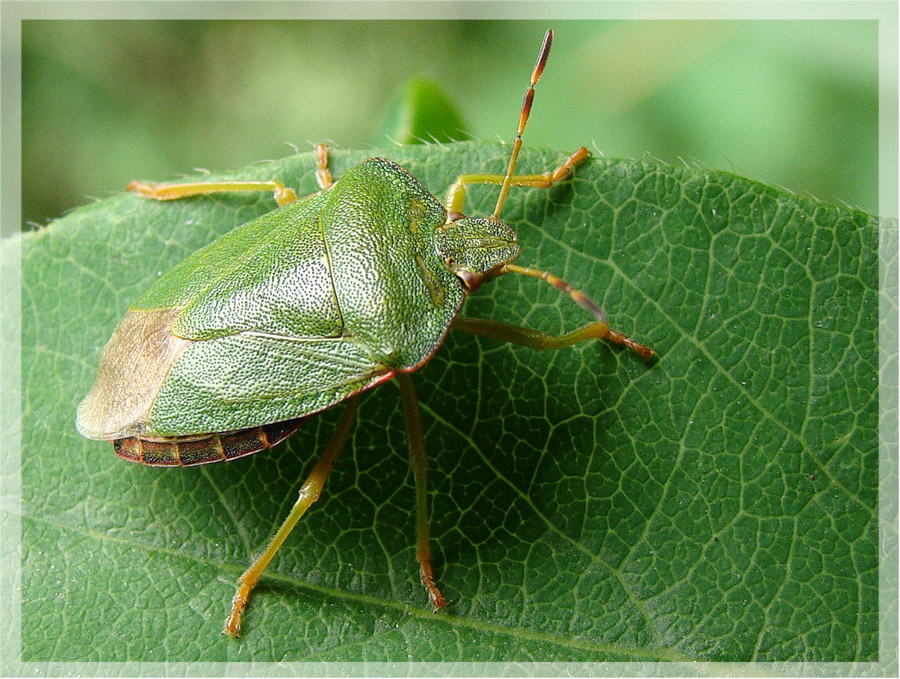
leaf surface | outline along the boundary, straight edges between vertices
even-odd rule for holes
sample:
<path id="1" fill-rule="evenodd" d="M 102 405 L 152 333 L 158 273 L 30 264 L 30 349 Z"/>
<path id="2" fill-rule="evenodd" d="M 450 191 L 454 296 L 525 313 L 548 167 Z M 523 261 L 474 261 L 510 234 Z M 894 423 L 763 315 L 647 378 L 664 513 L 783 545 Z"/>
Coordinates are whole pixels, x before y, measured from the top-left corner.
<path id="1" fill-rule="evenodd" d="M 209 241 L 274 206 L 270 195 L 221 195 L 162 204 L 124 193 L 83 208 L 23 238 L 23 659 L 27 661 L 330 661 L 877 660 L 878 347 L 877 220 L 866 213 L 823 203 L 734 176 L 643 162 L 593 159 L 553 190 L 513 189 L 503 217 L 521 234 L 521 263 L 549 270 L 592 296 L 607 311 L 612 326 L 658 349 L 660 362 L 650 367 L 629 352 L 597 342 L 547 353 L 454 332 L 414 379 L 422 405 L 430 465 L 431 526 L 438 579 L 452 605 L 447 614 L 431 615 L 415 569 L 414 496 L 398 392 L 390 383 L 364 396 L 359 421 L 321 499 L 304 518 L 255 590 L 240 641 L 218 637 L 237 579 L 290 510 L 297 488 L 333 430 L 340 409 L 329 411 L 275 449 L 231 463 L 181 470 L 144 468 L 115 459 L 110 445 L 80 438 L 74 428 L 75 407 L 92 384 L 100 352 L 126 307 L 163 272 Z M 561 334 L 591 319 L 563 294 L 533 279 L 508 275 L 483 286 L 465 305 L 463 315 L 496 319 Z M 460 172 L 502 172 L 508 151 L 500 145 L 464 143 L 383 150 L 440 197 Z M 233 173 L 244 178 L 277 178 L 307 194 L 315 190 L 311 153 Z M 562 153 L 523 149 L 520 172 L 543 172 L 565 159 Z M 496 188 L 473 187 L 466 212 L 484 216 L 492 210 Z M 371 153 L 333 151 L 335 177 Z"/>

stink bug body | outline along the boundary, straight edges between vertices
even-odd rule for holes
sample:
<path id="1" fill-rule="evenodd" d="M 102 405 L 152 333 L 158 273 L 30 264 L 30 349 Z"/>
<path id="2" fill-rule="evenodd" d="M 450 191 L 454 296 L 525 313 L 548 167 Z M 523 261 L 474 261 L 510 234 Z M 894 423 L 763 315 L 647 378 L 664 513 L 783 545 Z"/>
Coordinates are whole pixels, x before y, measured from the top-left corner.
<path id="1" fill-rule="evenodd" d="M 547 32 L 525 98 L 506 174 L 462 174 L 450 188 L 444 206 L 404 169 L 384 158 L 369 158 L 334 181 L 328 168 L 327 149 L 317 146 L 319 191 L 303 199 L 277 181 L 152 185 L 135 182 L 128 188 L 155 200 L 171 200 L 224 191 L 272 190 L 279 208 L 239 227 L 188 257 L 149 288 L 129 309 L 102 354 L 96 384 L 78 408 L 77 427 L 86 437 L 113 441 L 116 453 L 124 459 L 155 466 L 188 466 L 237 458 L 273 446 L 298 429 L 306 419 L 342 401 L 348 401 L 334 436 L 300 490 L 298 501 L 266 550 L 242 576 L 223 632 L 237 636 L 248 598 L 259 577 L 306 509 L 315 501 L 348 436 L 360 393 L 394 377 L 400 387 L 416 489 L 417 553 L 421 579 L 435 610 L 446 605 L 433 576 L 428 535 L 424 445 L 419 411 L 409 374 L 429 361 L 450 328 L 542 349 L 563 348 L 590 338 L 603 338 L 628 346 L 649 361 L 654 351 L 608 327 L 604 312 L 584 294 L 550 273 L 512 264 L 519 253 L 516 232 L 499 218 L 510 185 L 547 188 L 565 179 L 588 154 L 580 147 L 559 167 L 540 175 L 515 175 L 515 167 L 536 84 L 549 54 L 552 32 Z M 562 337 L 487 320 L 456 318 L 462 302 L 484 282 L 509 272 L 544 279 L 589 311 L 596 321 Z M 465 216 L 462 211 L 467 186 L 480 183 L 501 186 L 494 214 L 485 218 Z"/>

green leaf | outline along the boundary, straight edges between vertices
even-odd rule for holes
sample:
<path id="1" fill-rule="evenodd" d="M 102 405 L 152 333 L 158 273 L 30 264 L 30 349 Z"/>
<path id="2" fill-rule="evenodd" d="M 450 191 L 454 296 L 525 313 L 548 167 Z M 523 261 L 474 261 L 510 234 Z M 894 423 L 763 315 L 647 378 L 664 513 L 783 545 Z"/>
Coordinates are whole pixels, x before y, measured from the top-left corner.
<path id="1" fill-rule="evenodd" d="M 422 144 L 430 142 L 437 142 L 441 143 L 466 140 L 470 138 L 461 114 L 445 92 L 433 81 L 423 78 L 412 78 L 404 86 L 390 105 L 382 125 L 383 132 L 378 137 L 401 144 Z"/>
<path id="2" fill-rule="evenodd" d="M 432 615 L 416 574 L 413 488 L 397 389 L 391 383 L 369 392 L 361 401 L 359 422 L 319 501 L 300 523 L 255 590 L 239 642 L 218 636 L 238 577 L 286 515 L 300 482 L 331 433 L 341 409 L 326 412 L 276 449 L 230 463 L 182 470 L 146 468 L 117 460 L 108 444 L 83 439 L 74 431 L 74 409 L 92 384 L 100 351 L 126 307 L 164 271 L 225 231 L 273 208 L 271 195 L 223 195 L 161 204 L 125 193 L 83 208 L 23 238 L 23 465 L 22 658 L 27 661 L 342 661 L 873 660 L 878 659 L 878 359 L 877 220 L 868 214 L 767 187 L 734 175 L 641 162 L 594 159 L 577 168 L 574 178 L 547 190 L 513 188 L 504 216 L 521 234 L 521 263 L 547 269 L 591 295 L 607 311 L 612 326 L 658 349 L 661 360 L 650 367 L 630 352 L 595 341 L 557 352 L 540 352 L 455 332 L 415 378 L 425 421 L 436 572 L 451 609 Z M 511 274 L 484 285 L 462 312 L 562 334 L 589 320 L 583 310 L 548 285 Z M 385 150 L 440 197 L 459 172 L 502 172 L 509 148 L 490 144 L 466 143 Z M 245 178 L 278 178 L 302 192 L 315 191 L 313 157 L 307 153 L 233 174 Z M 524 149 L 521 172 L 545 172 L 565 156 Z M 471 189 L 466 212 L 487 215 L 494 205 L 496 186 Z M 331 156 L 335 177 L 370 153 L 346 151 Z"/>

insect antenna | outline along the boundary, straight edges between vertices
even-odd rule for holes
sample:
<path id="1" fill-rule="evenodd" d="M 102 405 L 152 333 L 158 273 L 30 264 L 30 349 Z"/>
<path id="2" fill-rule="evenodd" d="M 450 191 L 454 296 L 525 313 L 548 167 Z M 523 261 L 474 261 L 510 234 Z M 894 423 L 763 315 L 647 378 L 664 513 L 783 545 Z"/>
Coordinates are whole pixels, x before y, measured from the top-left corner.
<path id="1" fill-rule="evenodd" d="M 500 191 L 497 203 L 492 215 L 495 220 L 499 217 L 511 184 L 519 153 L 522 143 L 522 135 L 524 131 L 529 117 L 534 96 L 534 89 L 543 72 L 552 45 L 553 33 L 552 29 L 548 29 L 544 37 L 537 60 L 532 73 L 529 86 L 525 94 L 518 125 L 508 166 Z"/>

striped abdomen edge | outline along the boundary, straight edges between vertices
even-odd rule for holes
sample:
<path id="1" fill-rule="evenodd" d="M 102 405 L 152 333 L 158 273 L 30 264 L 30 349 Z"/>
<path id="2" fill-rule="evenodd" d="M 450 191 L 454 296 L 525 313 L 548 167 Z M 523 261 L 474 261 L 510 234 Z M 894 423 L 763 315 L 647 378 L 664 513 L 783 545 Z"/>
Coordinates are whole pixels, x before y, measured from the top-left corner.
<path id="1" fill-rule="evenodd" d="M 309 418 L 300 418 L 227 433 L 196 436 L 149 439 L 135 437 L 113 440 L 115 454 L 123 459 L 149 466 L 191 466 L 235 459 L 275 446 L 297 430 Z"/>

